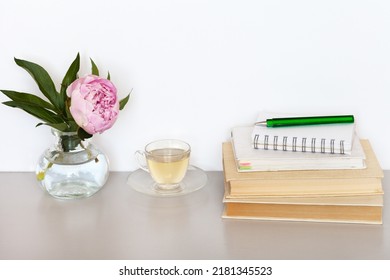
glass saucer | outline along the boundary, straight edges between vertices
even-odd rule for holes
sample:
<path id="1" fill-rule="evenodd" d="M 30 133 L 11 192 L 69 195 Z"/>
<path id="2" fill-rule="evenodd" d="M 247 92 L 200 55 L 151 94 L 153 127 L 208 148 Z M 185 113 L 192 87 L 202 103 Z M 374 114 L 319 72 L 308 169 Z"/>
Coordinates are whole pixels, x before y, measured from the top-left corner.
<path id="1" fill-rule="evenodd" d="M 131 186 L 135 190 L 144 194 L 156 196 L 168 197 L 184 195 L 198 190 L 205 186 L 207 182 L 207 174 L 201 169 L 197 167 L 189 165 L 186 175 L 183 180 L 180 184 L 180 187 L 175 189 L 171 191 L 163 191 L 156 188 L 156 184 L 152 178 L 149 173 L 141 169 L 136 170 L 130 174 L 127 180 L 127 184 Z"/>

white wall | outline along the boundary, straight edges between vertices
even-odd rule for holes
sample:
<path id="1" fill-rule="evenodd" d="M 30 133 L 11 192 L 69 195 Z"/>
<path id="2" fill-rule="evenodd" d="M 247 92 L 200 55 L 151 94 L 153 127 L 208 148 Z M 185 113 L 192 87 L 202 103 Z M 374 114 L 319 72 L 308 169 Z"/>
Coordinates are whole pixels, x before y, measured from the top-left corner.
<path id="1" fill-rule="evenodd" d="M 189 142 L 193 147 L 192 164 L 207 170 L 221 170 L 221 143 L 228 139 L 231 126 L 254 122 L 259 109 L 281 112 L 294 112 L 304 114 L 355 114 L 359 135 L 370 140 L 384 169 L 390 169 L 390 55 L 390 2 L 385 0 L 271 1 L 249 0 L 134 0 L 130 1 L 76 0 L 57 1 L 43 0 L 9 0 L 0 2 L 0 88 L 32 92 L 39 92 L 30 76 L 13 62 L 13 56 L 37 62 L 48 69 L 57 85 L 78 51 L 82 57 L 82 75 L 89 71 L 89 57 L 93 58 L 102 72 L 109 70 L 113 81 L 124 97 L 133 87 L 133 94 L 128 106 L 112 129 L 94 138 L 94 142 L 110 156 L 112 170 L 127 171 L 137 168 L 132 153 L 150 141 L 159 138 L 180 138 Z M 34 128 L 38 121 L 21 111 L 0 105 L 1 149 L 0 171 L 33 170 L 40 153 L 53 141 L 48 128 Z M 2 94 L 0 101 L 7 100 Z"/>

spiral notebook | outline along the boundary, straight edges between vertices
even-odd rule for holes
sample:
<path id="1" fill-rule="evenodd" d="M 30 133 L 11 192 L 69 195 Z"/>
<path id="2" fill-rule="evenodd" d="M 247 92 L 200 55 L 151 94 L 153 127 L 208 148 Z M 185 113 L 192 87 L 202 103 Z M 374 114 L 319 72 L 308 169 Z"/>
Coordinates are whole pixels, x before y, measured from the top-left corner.
<path id="1" fill-rule="evenodd" d="M 344 123 L 342 124 L 328 124 L 318 125 L 292 126 L 273 128 L 260 125 L 254 126 L 252 134 L 253 144 L 253 148 L 257 149 L 302 152 L 320 153 L 343 154 L 351 154 L 353 140 L 355 132 L 355 127 L 354 123 Z M 262 121 L 267 119 L 279 117 L 287 117 L 283 115 L 265 112 L 261 112 L 258 117 L 258 121 Z"/>
<path id="2" fill-rule="evenodd" d="M 366 167 L 365 162 L 365 154 L 359 139 L 356 135 L 354 138 L 351 152 L 349 154 L 331 153 L 294 152 L 292 151 L 280 151 L 272 149 L 253 149 L 253 126 L 243 126 L 241 127 L 234 127 L 231 132 L 231 139 L 236 160 L 238 171 L 242 172 L 261 171 L 296 170 L 312 170 L 335 169 L 361 169 Z"/>

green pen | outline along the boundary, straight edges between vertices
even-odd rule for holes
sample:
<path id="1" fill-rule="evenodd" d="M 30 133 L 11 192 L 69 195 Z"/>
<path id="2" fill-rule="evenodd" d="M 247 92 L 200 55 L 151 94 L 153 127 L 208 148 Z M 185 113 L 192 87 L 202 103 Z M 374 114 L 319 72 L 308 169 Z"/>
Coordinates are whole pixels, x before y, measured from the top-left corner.
<path id="1" fill-rule="evenodd" d="M 276 118 L 274 118 L 265 120 L 265 121 L 256 122 L 255 125 L 265 125 L 268 127 L 276 127 L 293 126 L 310 125 L 327 124 L 350 123 L 354 123 L 354 115 L 337 115 L 335 116 L 323 116 L 301 117 Z"/>

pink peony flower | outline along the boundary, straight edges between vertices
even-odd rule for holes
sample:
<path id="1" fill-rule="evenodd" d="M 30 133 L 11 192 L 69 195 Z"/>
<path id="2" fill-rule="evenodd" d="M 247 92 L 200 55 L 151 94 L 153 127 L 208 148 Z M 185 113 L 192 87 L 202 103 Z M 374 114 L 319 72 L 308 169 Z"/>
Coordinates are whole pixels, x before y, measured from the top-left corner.
<path id="1" fill-rule="evenodd" d="M 116 120 L 119 112 L 119 101 L 117 97 L 117 90 L 111 81 L 94 75 L 88 75 L 74 81 L 67 89 L 67 94 L 71 99 L 70 111 L 76 123 L 85 130 L 89 134 L 101 133 L 106 130 L 112 127 Z"/>

